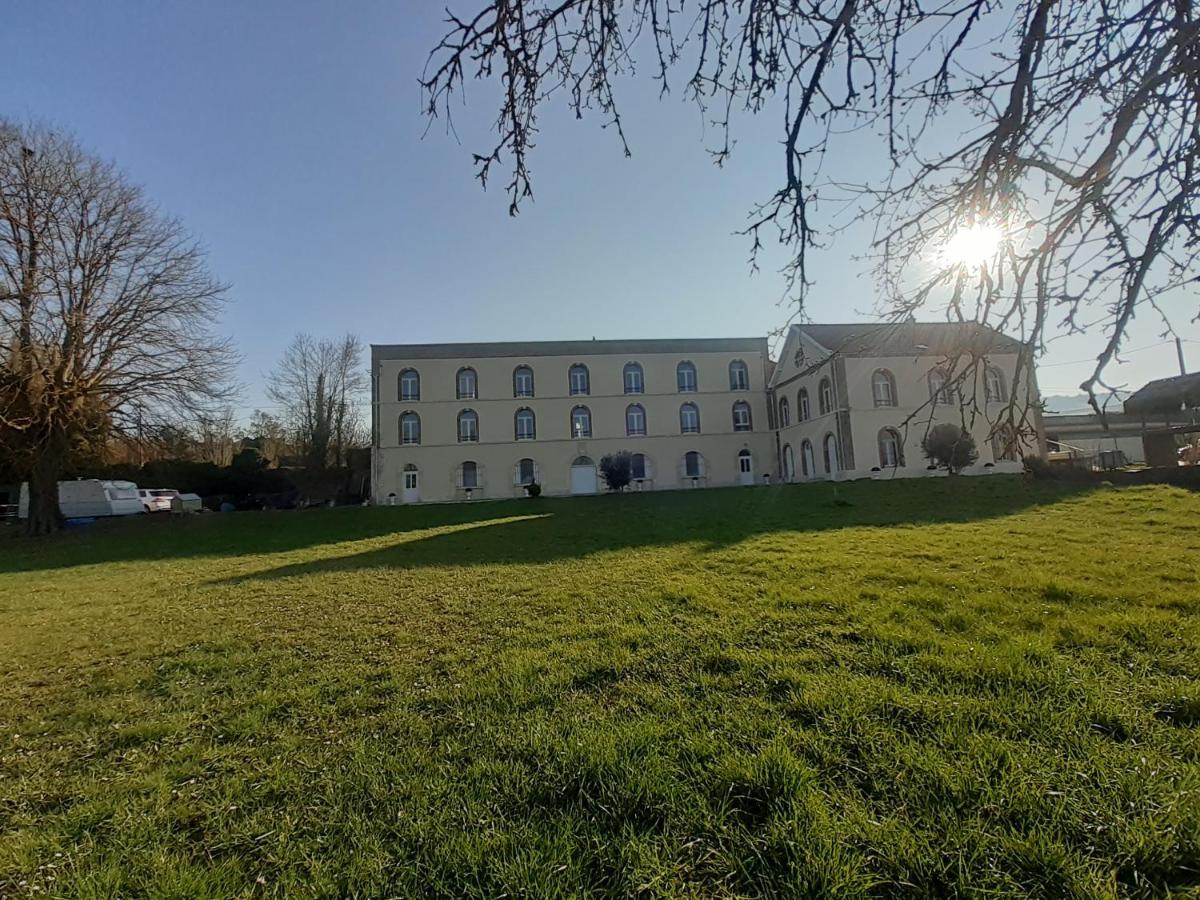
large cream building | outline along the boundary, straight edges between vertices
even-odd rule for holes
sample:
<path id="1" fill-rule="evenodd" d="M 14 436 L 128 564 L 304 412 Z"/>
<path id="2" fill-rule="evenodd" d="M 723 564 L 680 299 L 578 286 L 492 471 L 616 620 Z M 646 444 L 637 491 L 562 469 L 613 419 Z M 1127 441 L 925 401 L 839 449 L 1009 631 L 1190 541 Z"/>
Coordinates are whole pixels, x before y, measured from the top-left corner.
<path id="1" fill-rule="evenodd" d="M 919 444 L 927 426 L 942 421 L 963 422 L 964 386 L 941 386 L 942 373 L 960 371 L 953 359 L 983 359 L 977 379 L 988 400 L 970 426 L 981 450 L 973 473 L 1021 469 L 1020 454 L 1036 451 L 1037 439 L 998 440 L 995 424 L 1012 394 L 1018 344 L 992 331 L 974 326 L 901 324 L 897 325 L 801 325 L 789 329 L 777 364 L 770 359 L 767 338 L 373 345 L 373 497 L 378 504 L 518 497 L 535 481 L 546 494 L 592 494 L 604 489 L 597 465 L 605 454 L 626 450 L 634 455 L 634 490 L 686 489 L 771 482 L 928 474 Z M 1036 399 L 1036 385 L 1019 384 L 1020 400 Z"/>

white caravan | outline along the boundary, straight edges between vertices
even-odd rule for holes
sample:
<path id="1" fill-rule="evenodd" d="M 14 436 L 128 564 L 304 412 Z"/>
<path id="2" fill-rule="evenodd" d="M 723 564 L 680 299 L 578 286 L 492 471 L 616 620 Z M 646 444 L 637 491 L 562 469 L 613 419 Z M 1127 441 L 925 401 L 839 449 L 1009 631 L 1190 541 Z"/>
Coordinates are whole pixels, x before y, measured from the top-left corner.
<path id="1" fill-rule="evenodd" d="M 136 483 L 125 481 L 115 481 L 91 479 L 81 479 L 72 481 L 59 481 L 58 486 L 59 504 L 62 515 L 66 518 L 77 518 L 134 515 L 143 513 L 143 507 Z M 20 518 L 28 518 L 29 508 L 28 484 L 23 482 L 20 493 L 18 514 Z"/>

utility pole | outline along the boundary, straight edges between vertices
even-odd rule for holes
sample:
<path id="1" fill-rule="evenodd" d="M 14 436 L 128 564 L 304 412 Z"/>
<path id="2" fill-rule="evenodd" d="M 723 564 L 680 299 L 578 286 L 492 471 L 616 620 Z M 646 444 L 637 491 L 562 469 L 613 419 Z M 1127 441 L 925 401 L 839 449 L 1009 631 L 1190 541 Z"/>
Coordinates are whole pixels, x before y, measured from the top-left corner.
<path id="1" fill-rule="evenodd" d="M 1187 371 L 1183 352 L 1181 339 L 1177 336 L 1175 339 L 1180 375 L 1186 375 Z"/>

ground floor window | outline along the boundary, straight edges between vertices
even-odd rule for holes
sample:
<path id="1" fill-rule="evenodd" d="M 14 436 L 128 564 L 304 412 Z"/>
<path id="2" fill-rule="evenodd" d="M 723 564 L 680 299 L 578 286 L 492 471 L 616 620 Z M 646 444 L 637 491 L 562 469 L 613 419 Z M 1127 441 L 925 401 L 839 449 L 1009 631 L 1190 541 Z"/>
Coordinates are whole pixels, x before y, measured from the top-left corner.
<path id="1" fill-rule="evenodd" d="M 880 466 L 884 468 L 896 468 L 904 465 L 903 444 L 901 437 L 894 428 L 884 428 L 879 432 L 878 439 Z"/>

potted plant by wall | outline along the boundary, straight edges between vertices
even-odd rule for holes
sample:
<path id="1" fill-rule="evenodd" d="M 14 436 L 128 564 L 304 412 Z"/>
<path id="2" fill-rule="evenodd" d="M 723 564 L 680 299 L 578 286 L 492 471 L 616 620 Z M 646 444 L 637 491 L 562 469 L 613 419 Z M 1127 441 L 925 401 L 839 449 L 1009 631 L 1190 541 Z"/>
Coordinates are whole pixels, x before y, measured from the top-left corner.
<path id="1" fill-rule="evenodd" d="M 540 497 L 542 490 L 540 484 L 536 482 L 531 482 L 525 486 L 525 496 L 532 498 Z"/>

